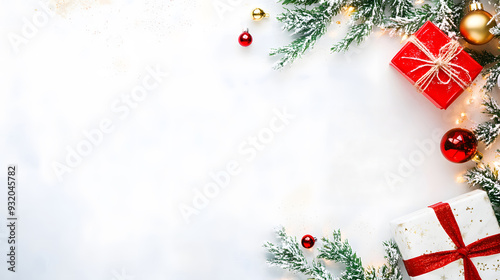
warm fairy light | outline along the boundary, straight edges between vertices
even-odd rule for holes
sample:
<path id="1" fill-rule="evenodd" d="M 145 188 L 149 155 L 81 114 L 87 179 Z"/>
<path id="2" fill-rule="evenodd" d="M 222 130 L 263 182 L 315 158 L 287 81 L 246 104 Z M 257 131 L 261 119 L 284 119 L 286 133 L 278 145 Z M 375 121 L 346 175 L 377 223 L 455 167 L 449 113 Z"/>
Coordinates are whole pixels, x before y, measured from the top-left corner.
<path id="1" fill-rule="evenodd" d="M 465 178 L 461 175 L 460 175 L 456 177 L 456 182 L 458 183 L 462 183 L 466 182 Z"/>
<path id="2" fill-rule="evenodd" d="M 499 161 L 496 161 L 492 162 L 492 165 L 496 168 L 498 169 L 500 166 L 500 162 Z"/>
<path id="3" fill-rule="evenodd" d="M 463 111 L 460 115 L 460 117 L 456 119 L 456 122 L 455 122 L 457 125 L 462 123 L 463 122 L 467 119 L 466 113 L 464 112 Z"/>
<path id="4" fill-rule="evenodd" d="M 355 10 L 356 9 L 352 6 L 349 6 L 346 10 L 346 14 L 347 16 L 351 16 L 352 14 Z"/>
<path id="5" fill-rule="evenodd" d="M 424 3 L 424 0 L 416 0 L 415 3 L 416 4 L 420 4 Z"/>
<path id="6" fill-rule="evenodd" d="M 408 38 L 408 35 L 406 34 L 405 33 L 402 37 L 401 42 L 399 43 L 401 43 L 405 42 Z"/>

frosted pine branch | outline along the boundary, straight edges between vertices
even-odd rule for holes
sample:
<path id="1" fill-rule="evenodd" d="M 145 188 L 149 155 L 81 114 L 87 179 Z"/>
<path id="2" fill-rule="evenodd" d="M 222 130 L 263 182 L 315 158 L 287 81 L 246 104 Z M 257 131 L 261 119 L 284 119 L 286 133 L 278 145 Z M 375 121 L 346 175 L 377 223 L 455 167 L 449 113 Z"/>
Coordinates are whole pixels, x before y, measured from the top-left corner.
<path id="1" fill-rule="evenodd" d="M 415 8 L 406 16 L 399 15 L 390 17 L 381 27 L 388 29 L 391 34 L 406 35 L 411 35 L 417 31 L 425 22 L 429 20 L 431 21 L 450 37 L 455 37 L 459 34 L 457 26 L 462 16 L 462 11 L 464 7 L 464 3 L 455 4 L 454 1 L 448 0 L 433 0 L 433 5 L 424 4 L 419 8 Z"/>
<path id="2" fill-rule="evenodd" d="M 498 176 L 498 170 L 492 168 L 488 165 L 484 166 L 477 166 L 468 170 L 464 176 L 465 180 L 472 186 L 476 186 L 482 189 L 487 192 L 489 198 L 494 210 L 498 221 L 500 222 L 500 184 Z"/>
<path id="3" fill-rule="evenodd" d="M 350 29 L 345 37 L 340 41 L 335 44 L 331 49 L 334 52 L 344 52 L 348 50 L 352 43 L 360 44 L 363 40 L 371 34 L 373 28 L 373 24 L 357 24 Z"/>
<path id="4" fill-rule="evenodd" d="M 388 4 L 391 10 L 391 17 L 400 17 L 405 18 L 410 17 L 414 15 L 414 5 L 413 7 L 414 0 L 387 0 Z"/>
<path id="5" fill-rule="evenodd" d="M 323 265 L 317 261 L 313 261 L 311 266 L 307 261 L 296 239 L 287 235 L 286 235 L 284 227 L 277 230 L 278 237 L 281 241 L 281 245 L 275 245 L 269 242 L 267 242 L 264 246 L 272 256 L 274 257 L 268 260 L 268 264 L 272 266 L 276 266 L 288 271 L 297 273 L 301 273 L 310 277 L 314 277 L 318 280 L 333 280 L 335 279 L 331 273 L 325 269 Z"/>
<path id="6" fill-rule="evenodd" d="M 334 0 L 323 2 L 316 7 L 311 9 L 300 7 L 290 10 L 286 9 L 285 13 L 281 14 L 277 19 L 283 23 L 283 29 L 290 32 L 298 37 L 288 45 L 283 47 L 271 50 L 270 55 L 283 55 L 281 59 L 274 65 L 274 69 L 280 69 L 289 64 L 299 57 L 308 49 L 313 47 L 317 40 L 325 34 L 333 16 L 339 13 L 342 7 L 348 0 Z"/>
<path id="7" fill-rule="evenodd" d="M 402 274 L 398 264 L 402 257 L 398 248 L 396 244 L 393 240 L 389 240 L 391 241 L 384 242 L 384 247 L 386 252 L 386 256 L 387 264 L 385 264 L 381 267 L 378 270 L 372 267 L 367 270 L 366 275 L 366 280 L 403 280 Z"/>
<path id="8" fill-rule="evenodd" d="M 323 238 L 324 246 L 319 249 L 320 253 L 317 258 L 321 258 L 345 264 L 346 269 L 341 275 L 340 279 L 364 280 L 364 269 L 360 258 L 353 251 L 347 240 L 342 243 L 340 230 L 338 230 L 333 232 L 333 237 L 331 241 L 327 238 Z"/>
<path id="9" fill-rule="evenodd" d="M 372 33 L 374 26 L 379 26 L 383 24 L 385 17 L 384 13 L 385 5 L 384 0 L 359 0 L 351 2 L 354 9 L 351 19 L 352 24 L 348 31 L 346 36 L 340 41 L 335 44 L 331 49 L 334 52 L 343 52 L 348 50 L 353 43 L 359 44 L 362 42 Z"/>
<path id="10" fill-rule="evenodd" d="M 483 73 L 487 78 L 486 77 L 486 82 L 484 86 L 484 89 L 488 92 L 490 92 L 498 83 L 498 78 L 500 75 L 500 63 L 498 63 L 493 66 L 484 70 Z"/>
<path id="11" fill-rule="evenodd" d="M 333 237 L 331 240 L 327 238 L 321 238 L 324 244 L 319 250 L 320 254 L 309 264 L 304 255 L 296 239 L 285 234 L 284 228 L 279 228 L 277 232 L 278 237 L 281 241 L 281 245 L 274 245 L 273 243 L 267 242 L 264 246 L 273 257 L 267 261 L 272 266 L 276 266 L 288 271 L 305 275 L 309 277 L 313 277 L 318 280 L 402 280 L 401 272 L 398 266 L 401 256 L 395 242 L 389 241 L 384 243 L 387 263 L 378 269 L 372 268 L 365 270 L 362 265 L 361 259 L 355 253 L 347 241 L 341 241 L 341 232 L 338 230 L 333 232 Z M 320 261 L 321 259 L 334 261 L 346 265 L 345 269 L 338 278 L 333 276 Z"/>
<path id="12" fill-rule="evenodd" d="M 456 37 L 457 32 L 458 30 L 456 22 L 457 22 L 457 18 L 461 16 L 462 11 L 462 7 L 455 5 L 454 0 L 437 0 L 435 7 L 435 16 L 433 20 L 437 27 L 439 27 L 443 32 L 447 33 L 449 37 Z"/>
<path id="13" fill-rule="evenodd" d="M 280 1 L 277 2 L 281 2 L 284 5 L 294 4 L 297 5 L 310 5 L 315 4 L 320 2 L 320 0 L 284 0 Z"/>
<path id="14" fill-rule="evenodd" d="M 496 13 L 494 16 L 495 20 L 496 18 L 497 26 L 494 27 L 490 29 L 490 31 L 496 38 L 500 37 L 500 23 L 498 19 L 499 19 L 500 15 L 500 1 L 496 0 L 494 1 L 488 0 L 488 2 L 489 4 L 494 6 Z"/>
<path id="15" fill-rule="evenodd" d="M 490 120 L 479 124 L 474 130 L 474 132 L 479 140 L 483 142 L 488 146 L 494 143 L 500 133 L 500 108 L 496 101 L 488 94 L 486 94 L 483 101 L 484 108 L 483 113 L 490 115 Z"/>
<path id="16" fill-rule="evenodd" d="M 477 51 L 470 49 L 466 49 L 466 50 L 473 59 L 477 61 L 480 65 L 484 67 L 490 64 L 500 62 L 500 58 L 485 50 L 481 51 Z"/>
<path id="17" fill-rule="evenodd" d="M 278 20 L 284 23 L 283 29 L 289 31 L 297 37 L 289 45 L 271 50 L 270 55 L 282 55 L 281 59 L 274 65 L 274 69 L 280 69 L 286 65 L 291 63 L 301 56 L 306 51 L 314 46 L 317 40 L 324 35 L 334 16 L 338 15 L 343 8 L 352 8 L 347 35 L 341 40 L 333 45 L 332 52 L 345 52 L 354 44 L 360 44 L 371 34 L 376 27 L 389 30 L 390 34 L 407 35 L 413 34 L 429 19 L 451 37 L 456 38 L 459 34 L 458 27 L 466 2 L 462 0 L 457 3 L 453 0 L 429 0 L 431 4 L 425 4 L 417 8 L 414 5 L 413 0 L 281 0 L 284 5 L 291 4 L 295 6 L 278 17 Z"/>

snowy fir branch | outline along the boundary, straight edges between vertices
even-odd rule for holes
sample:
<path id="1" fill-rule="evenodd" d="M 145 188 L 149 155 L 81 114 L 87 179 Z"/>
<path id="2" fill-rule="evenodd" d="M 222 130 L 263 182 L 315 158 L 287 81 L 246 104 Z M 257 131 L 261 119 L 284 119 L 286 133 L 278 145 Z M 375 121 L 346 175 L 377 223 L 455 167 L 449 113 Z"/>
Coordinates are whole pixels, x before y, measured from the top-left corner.
<path id="1" fill-rule="evenodd" d="M 398 35 L 404 35 L 408 36 L 414 33 L 427 21 L 431 18 L 431 6 L 425 5 L 418 9 L 413 9 L 408 12 L 410 16 L 395 16 L 388 19 L 382 28 L 389 31 L 391 35 L 397 34 Z"/>
<path id="2" fill-rule="evenodd" d="M 296 36 L 295 40 L 286 46 L 270 50 L 270 55 L 282 55 L 281 59 L 275 64 L 274 69 L 280 69 L 296 60 L 307 50 L 313 47 L 317 40 L 325 34 L 334 17 L 344 9 L 350 12 L 349 28 L 345 37 L 331 47 L 332 52 L 345 52 L 354 44 L 361 44 L 373 31 L 377 27 L 390 31 L 391 34 L 410 35 L 417 31 L 426 21 L 430 20 L 451 37 L 457 38 L 459 34 L 458 28 L 460 19 L 462 18 L 465 5 L 465 0 L 457 2 L 453 0 L 430 0 L 431 4 L 425 4 L 420 7 L 414 7 L 414 0 L 282 0 L 281 3 L 286 6 L 293 5 L 292 9 L 285 8 L 285 12 L 278 16 L 278 20 L 283 23 L 283 28 Z"/>
<path id="3" fill-rule="evenodd" d="M 492 98 L 490 94 L 485 94 L 483 101 L 484 108 L 483 113 L 490 115 L 490 120 L 485 122 L 481 123 L 474 128 L 474 132 L 477 138 L 488 146 L 492 145 L 495 141 L 500 133 L 500 108 L 497 102 Z"/>
<path id="4" fill-rule="evenodd" d="M 299 244 L 296 239 L 286 234 L 285 229 L 282 227 L 276 231 L 278 237 L 281 241 L 281 245 L 277 245 L 267 242 L 264 246 L 273 257 L 274 258 L 269 259 L 267 263 L 272 266 L 276 266 L 288 271 L 296 273 L 300 273 L 319 280 L 332 280 L 336 279 L 319 261 L 313 261 L 311 265 L 308 262 L 299 246 Z"/>
<path id="5" fill-rule="evenodd" d="M 346 270 L 341 274 L 340 279 L 364 279 L 364 271 L 361 260 L 353 251 L 347 240 L 346 239 L 343 243 L 341 239 L 341 234 L 340 230 L 338 230 L 333 232 L 333 237 L 331 241 L 327 238 L 322 238 L 323 243 L 324 243 L 323 247 L 319 249 L 320 254 L 317 256 L 320 258 L 337 262 L 342 263 L 346 266 Z"/>
<path id="6" fill-rule="evenodd" d="M 377 270 L 373 267 L 369 268 L 366 273 L 366 280 L 401 280 L 403 279 L 401 271 L 398 264 L 401 259 L 401 255 L 397 246 L 395 242 L 392 240 L 383 243 L 386 252 L 386 256 L 387 264 L 385 264 Z"/>
<path id="7" fill-rule="evenodd" d="M 381 26 L 381 27 L 389 30 L 391 34 L 406 35 L 408 36 L 414 33 L 427 21 L 431 21 L 450 37 L 457 38 L 459 31 L 458 26 L 463 15 L 463 11 L 465 4 L 463 1 L 456 3 L 452 0 L 434 0 L 432 5 L 425 4 L 418 8 L 409 9 L 406 16 L 393 16 L 386 21 L 385 26 Z"/>
<path id="8" fill-rule="evenodd" d="M 473 59 L 477 61 L 481 66 L 485 67 L 493 63 L 497 63 L 500 62 L 500 57 L 496 56 L 491 53 L 487 51 L 477 51 L 470 49 L 465 49 Z"/>
<path id="9" fill-rule="evenodd" d="M 341 240 L 341 232 L 338 230 L 333 232 L 333 237 L 331 240 L 327 238 L 322 238 L 324 245 L 319 250 L 320 254 L 309 265 L 296 239 L 287 235 L 284 228 L 277 229 L 277 236 L 281 241 L 281 245 L 276 245 L 268 241 L 264 246 L 273 257 L 267 261 L 270 266 L 276 266 L 294 273 L 301 273 L 308 277 L 312 277 L 318 280 L 328 279 L 335 280 L 402 280 L 401 272 L 398 266 L 401 256 L 397 247 L 393 241 L 385 242 L 384 246 L 386 253 L 387 264 L 377 269 L 370 267 L 365 270 L 362 265 L 361 260 L 352 249 L 348 242 Z M 346 268 L 339 277 L 334 277 L 325 267 L 320 260 L 329 260 L 344 264 Z"/>
<path id="10" fill-rule="evenodd" d="M 281 54 L 282 58 L 274 65 L 274 69 L 281 69 L 286 65 L 291 63 L 302 55 L 305 51 L 313 46 L 319 38 L 325 34 L 333 16 L 340 13 L 342 6 L 348 1 L 342 0 L 332 0 L 328 2 L 324 2 L 311 9 L 300 6 L 314 1 L 310 0 L 284 0 L 282 4 L 295 2 L 303 4 L 298 4 L 293 10 L 285 9 L 286 12 L 278 16 L 278 20 L 283 23 L 283 29 L 290 32 L 298 37 L 292 42 L 286 46 L 270 50 L 270 56 Z"/>
<path id="11" fill-rule="evenodd" d="M 487 165 L 479 165 L 470 169 L 469 169 L 463 177 L 471 186 L 476 186 L 482 189 L 487 192 L 489 198 L 496 215 L 498 221 L 500 222 L 500 184 L 498 174 L 498 170 Z"/>
<path id="12" fill-rule="evenodd" d="M 487 51 L 477 51 L 469 49 L 465 49 L 471 56 L 475 60 L 484 67 L 482 74 L 486 78 L 486 82 L 483 88 L 486 92 L 491 92 L 493 88 L 497 85 L 498 81 L 498 77 L 500 76 L 500 56 L 496 56 L 491 53 Z"/>
<path id="13" fill-rule="evenodd" d="M 390 8 L 391 6 L 391 17 L 394 18 L 405 18 L 409 17 L 414 16 L 414 5 L 413 7 L 414 0 L 391 0 L 387 2 Z"/>
<path id="14" fill-rule="evenodd" d="M 371 1 L 363 0 L 355 0 L 350 4 L 354 12 L 352 13 L 350 22 L 351 24 L 346 36 L 340 41 L 335 44 L 331 49 L 334 52 L 342 52 L 347 51 L 354 41 L 358 45 L 372 33 L 374 26 L 380 26 L 383 22 L 385 18 L 385 5 L 384 0 L 369 0 Z"/>
<path id="15" fill-rule="evenodd" d="M 496 64 L 490 67 L 483 70 L 483 74 L 486 78 L 486 82 L 484 86 L 485 91 L 490 92 L 498 83 L 498 78 L 500 75 L 500 63 L 497 62 Z"/>
<path id="16" fill-rule="evenodd" d="M 498 18 L 500 15 L 500 1 L 496 0 L 495 1 L 489 0 L 488 1 L 489 4 L 494 6 L 496 14 L 494 16 L 497 21 L 497 24 L 498 25 L 490 29 L 490 31 L 495 37 L 500 38 L 500 27 L 498 24 L 500 24 L 500 22 L 498 22 Z"/>

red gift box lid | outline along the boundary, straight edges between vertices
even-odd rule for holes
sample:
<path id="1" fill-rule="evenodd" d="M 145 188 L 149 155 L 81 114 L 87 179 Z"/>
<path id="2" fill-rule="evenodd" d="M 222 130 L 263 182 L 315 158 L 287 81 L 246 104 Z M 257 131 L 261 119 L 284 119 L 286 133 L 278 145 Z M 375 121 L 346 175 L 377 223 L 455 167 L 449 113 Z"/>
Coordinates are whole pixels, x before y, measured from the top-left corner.
<path id="1" fill-rule="evenodd" d="M 429 57 L 416 46 L 413 42 L 409 41 L 396 55 L 390 63 L 409 80 L 413 85 L 421 77 L 429 71 L 430 67 L 418 67 L 426 63 L 412 59 L 408 59 L 408 57 L 429 60 Z M 440 109 L 445 109 L 465 90 L 460 85 L 452 80 L 448 83 L 441 83 L 436 76 L 426 89 L 421 92 Z M 432 22 L 428 21 L 413 35 L 424 44 L 431 53 L 438 57 L 440 49 L 452 40 Z M 462 80 L 468 82 L 472 82 L 482 70 L 482 66 L 478 63 L 468 54 L 463 50 L 449 62 L 461 66 L 452 68 L 458 71 L 458 77 Z M 449 80 L 449 76 L 440 70 L 438 74 L 440 80 L 445 82 Z M 468 71 L 468 73 L 459 67 L 462 67 Z"/>

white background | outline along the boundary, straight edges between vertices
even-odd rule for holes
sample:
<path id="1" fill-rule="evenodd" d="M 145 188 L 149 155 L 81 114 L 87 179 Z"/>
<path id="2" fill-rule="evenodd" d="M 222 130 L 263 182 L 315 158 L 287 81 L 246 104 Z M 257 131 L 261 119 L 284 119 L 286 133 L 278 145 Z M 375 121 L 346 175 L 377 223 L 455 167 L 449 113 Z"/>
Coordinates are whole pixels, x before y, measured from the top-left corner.
<path id="1" fill-rule="evenodd" d="M 447 162 L 439 152 L 438 141 L 443 132 L 455 126 L 461 112 L 466 112 L 468 119 L 459 126 L 469 127 L 485 118 L 480 115 L 480 84 L 465 92 L 447 111 L 438 110 L 388 63 L 402 46 L 400 37 L 391 37 L 377 30 L 365 43 L 346 54 L 331 54 L 329 49 L 345 32 L 347 17 L 339 16 L 316 46 L 300 60 L 281 71 L 271 69 L 277 58 L 268 56 L 269 49 L 289 43 L 292 39 L 275 18 L 282 10 L 281 5 L 270 1 L 209 0 L 196 2 L 153 0 L 94 0 L 4 1 L 0 9 L 0 155 L 2 185 L 6 185 L 6 166 L 12 163 L 18 165 L 18 240 L 16 273 L 7 271 L 6 186 L 0 191 L 0 279 L 100 279 L 104 280 L 203 279 L 292 279 L 290 275 L 264 264 L 268 256 L 262 246 L 266 240 L 275 241 L 274 228 L 282 224 L 290 235 L 328 236 L 339 227 L 363 260 L 365 266 L 383 264 L 382 241 L 390 238 L 389 221 L 413 211 L 466 192 L 470 187 L 455 180 L 471 163 L 459 165 Z M 239 174 L 230 177 L 230 183 L 186 221 L 178 207 L 192 206 L 197 194 L 211 181 L 210 172 L 224 172 L 227 164 L 235 161 L 239 164 Z M 107 133 L 59 180 L 53 164 L 65 164 L 69 153 L 87 140 L 84 132 L 93 131 L 107 118 L 112 124 L 114 131 Z M 148 75 L 148 68 L 157 68 L 170 74 L 125 116 L 113 111 Z M 282 130 L 273 134 L 252 159 L 239 146 L 250 147 L 249 139 L 265 132 L 275 115 L 275 109 L 295 116 Z M 249 48 L 240 47 L 236 40 L 244 27 L 248 27 L 255 41 Z M 262 7 L 272 17 L 259 22 L 251 22 L 250 13 L 254 7 Z M 385 178 L 389 174 L 401 179 L 393 184 Z M 13 36 L 25 38 L 20 44 L 12 44 Z M 487 160 L 494 160 L 493 151 L 487 152 Z M 312 250 L 305 253 L 310 257 L 316 253 Z"/>

